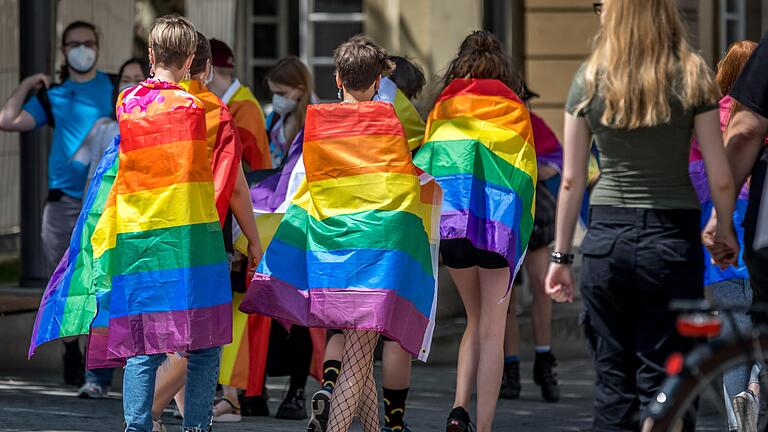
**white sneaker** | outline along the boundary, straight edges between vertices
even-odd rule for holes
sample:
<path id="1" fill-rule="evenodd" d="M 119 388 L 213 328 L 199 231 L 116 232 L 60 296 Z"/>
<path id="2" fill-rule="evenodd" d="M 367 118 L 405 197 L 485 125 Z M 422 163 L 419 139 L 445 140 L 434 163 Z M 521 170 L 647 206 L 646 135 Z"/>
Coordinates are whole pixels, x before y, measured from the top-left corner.
<path id="1" fill-rule="evenodd" d="M 757 398 L 749 389 L 734 396 L 732 403 L 737 425 L 738 431 L 743 432 L 756 432 L 758 419 L 759 405 Z"/>
<path id="2" fill-rule="evenodd" d="M 109 391 L 109 387 L 100 385 L 93 383 L 87 382 L 79 389 L 78 394 L 78 398 L 85 399 L 101 399 L 107 397 Z"/>

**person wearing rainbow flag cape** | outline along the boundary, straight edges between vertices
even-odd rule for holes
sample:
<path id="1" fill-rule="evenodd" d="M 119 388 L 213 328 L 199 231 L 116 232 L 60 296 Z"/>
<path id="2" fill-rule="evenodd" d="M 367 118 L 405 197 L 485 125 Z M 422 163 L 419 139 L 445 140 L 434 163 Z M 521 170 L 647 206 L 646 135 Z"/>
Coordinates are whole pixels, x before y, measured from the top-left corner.
<path id="1" fill-rule="evenodd" d="M 498 39 L 487 31 L 475 31 L 465 38 L 442 80 L 444 88 L 427 120 L 425 143 L 415 156 L 415 164 L 434 176 L 444 191 L 440 228 L 442 258 L 456 285 L 465 307 L 468 321 L 460 347 L 454 408 L 447 419 L 447 432 L 464 432 L 472 427 L 467 409 L 476 385 L 477 395 L 477 431 L 491 431 L 502 378 L 504 329 L 511 284 L 524 258 L 533 226 L 535 189 L 537 181 L 537 163 L 530 117 L 525 105 L 515 92 L 522 90 L 522 82 L 512 70 L 511 63 Z"/>
<path id="2" fill-rule="evenodd" d="M 231 342 L 232 318 L 228 266 L 214 198 L 214 186 L 206 137 L 205 113 L 202 102 L 176 84 L 189 73 L 197 38 L 191 22 L 177 15 L 167 15 L 156 20 L 148 39 L 150 61 L 155 76 L 123 92 L 117 102 L 117 116 L 121 134 L 108 149 L 94 175 L 67 253 L 57 268 L 44 294 L 33 332 L 30 354 L 42 343 L 61 337 L 89 333 L 88 368 L 109 367 L 126 362 L 123 400 L 126 431 L 153 431 L 151 409 L 157 369 L 169 353 L 187 353 L 188 363 L 183 430 L 210 431 L 212 406 L 221 346 Z"/>
<path id="3" fill-rule="evenodd" d="M 344 330 L 345 339 L 340 376 L 331 398 L 328 431 L 347 431 L 356 414 L 367 432 L 379 431 L 378 404 L 373 373 L 373 352 L 380 333 L 398 342 L 411 354 L 425 361 L 429 353 L 436 305 L 437 235 L 441 190 L 431 177 L 414 166 L 404 131 L 392 105 L 372 100 L 380 84 L 380 77 L 392 67 L 384 50 L 359 34 L 339 46 L 334 55 L 341 103 L 312 105 L 308 108 L 304 133 L 303 156 L 306 178 L 288 209 L 257 270 L 241 309 L 247 312 L 265 314 L 285 323 Z"/>
<path id="4" fill-rule="evenodd" d="M 181 87 L 201 101 L 206 113 L 206 135 L 208 147 L 211 152 L 211 163 L 217 211 L 220 223 L 225 232 L 225 247 L 228 252 L 233 253 L 231 235 L 227 238 L 226 233 L 231 231 L 230 225 L 233 215 L 249 243 L 246 247 L 250 264 L 255 264 L 262 255 L 257 229 L 252 214 L 249 191 L 241 163 L 242 149 L 231 113 L 220 99 L 206 87 L 212 73 L 210 45 L 207 38 L 198 32 L 195 56 L 190 69 L 190 79 L 180 82 Z M 180 411 L 184 411 L 184 397 L 183 390 L 187 366 L 186 358 L 176 356 L 170 356 L 169 366 L 162 369 L 157 382 L 153 407 L 153 420 L 156 429 L 162 429 L 159 422 L 163 411 L 174 395 Z M 233 367 L 230 358 L 238 356 L 238 349 L 243 337 L 247 337 L 243 323 L 247 321 L 247 316 L 233 309 L 233 342 L 222 347 L 221 373 L 227 373 L 226 366 Z M 238 415 L 236 388 L 234 394 L 225 392 L 222 403 L 229 404 L 233 409 L 233 416 Z M 239 305 L 242 294 L 233 293 L 233 302 L 235 307 Z M 241 367 L 246 370 L 240 372 L 248 374 L 248 365 L 246 361 Z M 214 422 L 217 413 L 214 408 Z"/>
<path id="5" fill-rule="evenodd" d="M 250 170 L 255 170 L 272 168 L 269 153 L 269 143 L 267 138 L 263 111 L 259 103 L 249 88 L 240 82 L 233 74 L 235 63 L 234 55 L 230 47 L 225 43 L 216 39 L 210 39 L 211 61 L 213 68 L 208 86 L 212 92 L 218 96 L 231 111 L 242 147 L 242 156 L 243 160 Z"/>
<path id="6" fill-rule="evenodd" d="M 402 125 L 411 151 L 420 146 L 424 135 L 425 124 L 412 102 L 417 98 L 426 82 L 424 74 L 421 68 L 404 57 L 388 56 L 395 65 L 395 70 L 389 75 L 381 78 L 378 91 L 374 99 L 391 103 Z M 383 345 L 382 360 L 382 393 L 384 405 L 384 425 L 381 432 L 411 432 L 404 420 L 407 396 L 409 391 L 411 376 L 412 357 L 397 342 L 385 337 Z M 328 341 L 323 362 L 322 387 L 312 396 L 312 415 L 307 428 L 308 432 L 326 431 L 330 407 L 329 402 L 340 372 L 344 341 L 342 331 L 334 329 Z"/>

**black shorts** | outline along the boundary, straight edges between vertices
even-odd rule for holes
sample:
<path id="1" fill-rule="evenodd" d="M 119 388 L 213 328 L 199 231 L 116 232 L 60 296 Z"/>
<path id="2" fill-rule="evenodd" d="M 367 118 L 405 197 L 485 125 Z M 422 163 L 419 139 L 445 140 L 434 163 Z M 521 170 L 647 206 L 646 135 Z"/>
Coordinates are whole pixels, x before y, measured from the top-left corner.
<path id="1" fill-rule="evenodd" d="M 535 209 L 535 213 L 533 225 L 533 230 L 528 245 L 528 250 L 535 250 L 543 247 L 547 247 L 554 241 L 555 235 L 555 226 L 556 200 L 547 188 L 542 183 L 538 183 L 536 190 Z"/>
<path id="2" fill-rule="evenodd" d="M 442 240 L 440 246 L 440 251 L 442 258 L 444 264 L 448 267 L 456 269 L 463 269 L 477 266 L 487 269 L 496 269 L 505 268 L 509 266 L 506 259 L 501 255 L 497 253 L 476 248 L 468 239 L 464 238 L 454 239 Z"/>

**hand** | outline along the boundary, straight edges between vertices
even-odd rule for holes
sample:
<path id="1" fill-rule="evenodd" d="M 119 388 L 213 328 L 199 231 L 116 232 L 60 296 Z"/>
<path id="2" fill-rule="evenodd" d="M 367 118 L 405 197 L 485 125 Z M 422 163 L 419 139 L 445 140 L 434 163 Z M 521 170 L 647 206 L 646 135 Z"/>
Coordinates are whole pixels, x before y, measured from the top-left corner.
<path id="1" fill-rule="evenodd" d="M 263 255 L 263 251 L 259 242 L 249 242 L 248 247 L 248 253 L 249 267 L 256 267 L 259 263 Z"/>
<path id="2" fill-rule="evenodd" d="M 721 224 L 717 229 L 713 238 L 715 246 L 713 249 L 714 253 L 713 257 L 715 264 L 719 265 L 721 269 L 725 269 L 730 265 L 737 266 L 740 247 L 737 238 L 731 225 L 725 226 Z"/>
<path id="3" fill-rule="evenodd" d="M 548 270 L 545 281 L 545 292 L 554 300 L 558 302 L 573 302 L 574 282 L 574 273 L 571 265 L 551 263 Z"/>
<path id="4" fill-rule="evenodd" d="M 51 83 L 50 77 L 46 74 L 42 73 L 38 73 L 30 76 L 26 78 L 22 81 L 22 84 L 27 86 L 31 89 L 39 89 L 44 86 L 46 88 L 50 88 L 50 81 Z"/>

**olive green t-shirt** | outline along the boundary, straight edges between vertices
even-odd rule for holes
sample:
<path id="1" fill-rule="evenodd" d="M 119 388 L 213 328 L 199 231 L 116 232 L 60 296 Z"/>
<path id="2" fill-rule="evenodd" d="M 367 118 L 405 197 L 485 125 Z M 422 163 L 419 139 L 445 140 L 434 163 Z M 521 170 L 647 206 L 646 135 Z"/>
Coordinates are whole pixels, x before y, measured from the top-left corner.
<path id="1" fill-rule="evenodd" d="M 603 125 L 600 120 L 604 110 L 604 101 L 598 94 L 585 107 L 577 112 L 578 108 L 585 99 L 584 64 L 573 79 L 565 110 L 570 114 L 585 117 L 600 155 L 601 176 L 591 195 L 590 204 L 630 208 L 679 209 L 699 209 L 700 205 L 689 177 L 688 169 L 689 155 L 694 124 L 694 117 L 698 114 L 718 108 L 717 104 L 708 104 L 686 110 L 677 96 L 671 96 L 671 118 L 669 122 L 657 126 L 630 130 L 613 128 Z"/>

